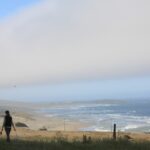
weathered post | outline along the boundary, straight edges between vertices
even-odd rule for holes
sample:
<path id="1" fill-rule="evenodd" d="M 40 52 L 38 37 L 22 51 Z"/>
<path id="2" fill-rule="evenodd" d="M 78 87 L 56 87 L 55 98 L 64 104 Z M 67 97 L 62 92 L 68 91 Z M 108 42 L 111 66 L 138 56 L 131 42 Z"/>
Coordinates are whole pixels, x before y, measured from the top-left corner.
<path id="1" fill-rule="evenodd" d="M 116 124 L 114 124 L 113 135 L 113 139 L 116 140 Z"/>
<path id="2" fill-rule="evenodd" d="M 66 122 L 64 118 L 64 131 L 66 131 Z"/>

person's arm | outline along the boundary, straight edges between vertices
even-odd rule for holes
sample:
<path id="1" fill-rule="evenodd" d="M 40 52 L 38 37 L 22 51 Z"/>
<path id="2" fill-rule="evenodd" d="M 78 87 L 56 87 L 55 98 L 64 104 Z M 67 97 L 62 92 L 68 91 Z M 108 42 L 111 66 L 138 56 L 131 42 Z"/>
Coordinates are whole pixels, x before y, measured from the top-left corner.
<path id="1" fill-rule="evenodd" d="M 3 126 L 2 124 L 1 134 L 3 131 L 3 130 L 5 123 L 5 118 L 4 116 Z"/>
<path id="2" fill-rule="evenodd" d="M 12 125 L 15 132 L 16 130 L 15 126 L 12 119 Z"/>

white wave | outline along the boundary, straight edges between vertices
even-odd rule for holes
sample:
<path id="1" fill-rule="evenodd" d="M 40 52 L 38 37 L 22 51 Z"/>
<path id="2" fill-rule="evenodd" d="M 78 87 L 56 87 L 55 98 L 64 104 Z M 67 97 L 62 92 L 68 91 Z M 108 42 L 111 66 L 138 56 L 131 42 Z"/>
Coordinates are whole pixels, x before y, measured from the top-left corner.
<path id="1" fill-rule="evenodd" d="M 110 132 L 110 130 L 106 129 L 103 127 L 91 126 L 93 127 L 83 128 L 82 127 L 81 131 L 91 131 L 104 132 Z"/>
<path id="2" fill-rule="evenodd" d="M 133 124 L 131 124 L 126 126 L 125 125 L 124 130 L 133 129 L 139 128 L 140 126 Z"/>

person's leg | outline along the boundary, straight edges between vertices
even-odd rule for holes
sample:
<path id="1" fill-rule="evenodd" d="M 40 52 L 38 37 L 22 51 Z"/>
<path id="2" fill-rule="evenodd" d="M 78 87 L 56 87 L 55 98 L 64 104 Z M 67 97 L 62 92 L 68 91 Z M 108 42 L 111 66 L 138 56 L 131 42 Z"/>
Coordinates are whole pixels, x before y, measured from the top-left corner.
<path id="1" fill-rule="evenodd" d="M 10 142 L 10 134 L 11 128 L 5 128 L 5 130 L 7 138 L 7 142 Z"/>

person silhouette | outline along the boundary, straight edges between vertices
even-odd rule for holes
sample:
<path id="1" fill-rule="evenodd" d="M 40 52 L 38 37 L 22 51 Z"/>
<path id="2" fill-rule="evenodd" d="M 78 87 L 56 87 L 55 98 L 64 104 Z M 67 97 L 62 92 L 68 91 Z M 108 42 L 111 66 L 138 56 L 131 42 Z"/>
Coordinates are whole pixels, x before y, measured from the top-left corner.
<path id="1" fill-rule="evenodd" d="M 2 134 L 4 128 L 6 133 L 7 139 L 6 138 L 7 142 L 10 142 L 10 136 L 11 128 L 13 125 L 14 131 L 16 131 L 13 121 L 13 120 L 8 110 L 6 112 L 5 110 L 5 115 L 2 127 L 1 134 Z"/>

